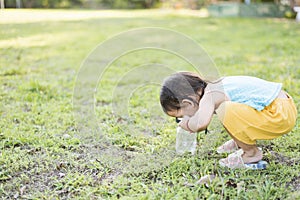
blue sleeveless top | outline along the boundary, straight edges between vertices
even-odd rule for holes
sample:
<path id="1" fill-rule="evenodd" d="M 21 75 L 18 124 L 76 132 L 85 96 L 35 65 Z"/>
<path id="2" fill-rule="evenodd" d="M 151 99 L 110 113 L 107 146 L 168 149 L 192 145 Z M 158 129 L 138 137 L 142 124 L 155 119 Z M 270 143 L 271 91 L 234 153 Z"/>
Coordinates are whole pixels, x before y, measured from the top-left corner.
<path id="1" fill-rule="evenodd" d="M 223 87 L 226 94 L 227 94 L 231 101 L 248 105 L 254 108 L 259 111 L 263 110 L 267 106 L 273 102 L 278 95 L 282 87 L 282 83 L 277 83 L 264 80 L 255 77 L 245 76 L 230 76 L 222 78 Z"/>

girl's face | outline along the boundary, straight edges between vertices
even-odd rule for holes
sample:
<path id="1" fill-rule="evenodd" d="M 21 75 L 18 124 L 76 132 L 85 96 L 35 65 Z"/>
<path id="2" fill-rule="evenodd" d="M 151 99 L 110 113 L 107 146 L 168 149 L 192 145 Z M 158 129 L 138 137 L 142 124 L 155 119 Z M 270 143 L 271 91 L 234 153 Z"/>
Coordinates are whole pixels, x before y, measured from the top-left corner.
<path id="1" fill-rule="evenodd" d="M 181 107 L 179 109 L 175 110 L 168 111 L 167 114 L 168 115 L 172 117 L 182 118 L 183 116 L 187 116 L 192 117 L 197 111 L 199 107 L 195 102 L 188 99 L 184 99 L 182 102 Z"/>

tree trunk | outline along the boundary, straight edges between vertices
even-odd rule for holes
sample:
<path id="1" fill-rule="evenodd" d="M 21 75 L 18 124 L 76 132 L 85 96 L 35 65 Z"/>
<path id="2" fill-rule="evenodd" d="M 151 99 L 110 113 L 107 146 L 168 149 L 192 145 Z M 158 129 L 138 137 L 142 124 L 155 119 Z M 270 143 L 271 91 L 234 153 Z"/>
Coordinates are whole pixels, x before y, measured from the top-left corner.
<path id="1" fill-rule="evenodd" d="M 4 0 L 0 0 L 0 8 L 3 9 L 5 8 Z"/>
<path id="2" fill-rule="evenodd" d="M 22 4 L 21 0 L 16 0 L 16 8 L 22 8 Z"/>

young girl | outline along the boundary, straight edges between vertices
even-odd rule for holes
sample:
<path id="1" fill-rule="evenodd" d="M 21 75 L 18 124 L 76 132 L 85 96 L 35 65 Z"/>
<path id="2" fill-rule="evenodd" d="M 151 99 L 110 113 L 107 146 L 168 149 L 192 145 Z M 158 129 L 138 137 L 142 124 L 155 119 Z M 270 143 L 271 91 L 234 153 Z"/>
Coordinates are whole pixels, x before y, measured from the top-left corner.
<path id="1" fill-rule="evenodd" d="M 220 165 L 232 168 L 244 168 L 247 163 L 255 163 L 261 160 L 263 155 L 261 150 L 256 145 L 256 140 L 267 140 L 276 138 L 291 131 L 296 122 L 297 114 L 297 110 L 292 98 L 289 94 L 282 90 L 282 84 L 268 81 L 253 77 L 247 76 L 232 76 L 224 77 L 214 82 L 204 81 L 198 74 L 187 72 L 181 72 L 172 75 L 165 80 L 161 89 L 160 98 L 160 102 L 163 109 L 166 114 L 173 117 L 183 117 L 179 125 L 184 129 L 191 132 L 197 132 L 206 129 L 212 118 L 213 114 L 217 114 L 223 125 L 232 138 L 217 149 L 217 153 L 229 153 L 234 152 L 224 159 L 219 160 Z"/>

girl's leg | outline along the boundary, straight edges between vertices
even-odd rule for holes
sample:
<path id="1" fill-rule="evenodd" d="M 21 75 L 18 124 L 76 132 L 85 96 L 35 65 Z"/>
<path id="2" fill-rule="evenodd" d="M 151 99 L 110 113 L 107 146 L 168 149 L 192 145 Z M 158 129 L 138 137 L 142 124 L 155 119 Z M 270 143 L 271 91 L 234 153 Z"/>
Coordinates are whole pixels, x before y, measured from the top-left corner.
<path id="1" fill-rule="evenodd" d="M 260 137 L 264 130 L 261 130 L 260 127 L 262 123 L 268 122 L 269 119 L 265 119 L 264 113 L 258 111 L 249 106 L 242 104 L 228 101 L 223 103 L 222 103 L 216 111 L 217 115 L 229 134 L 234 140 L 236 143 L 244 152 L 242 156 L 244 163 L 251 163 L 260 161 L 262 158 L 262 152 L 256 147 L 255 140 Z M 264 126 L 270 125 L 268 123 Z"/>
<path id="2" fill-rule="evenodd" d="M 250 163 L 252 163 L 260 161 L 262 159 L 263 155 L 261 149 L 260 151 L 254 143 L 254 145 L 246 144 L 242 142 L 237 139 L 227 130 L 227 131 L 232 138 L 233 138 L 236 143 L 244 152 L 244 155 L 243 153 L 242 158 L 245 164 Z"/>
<path id="3" fill-rule="evenodd" d="M 258 149 L 256 145 L 249 145 L 241 142 L 237 140 L 235 140 L 235 141 L 242 150 L 243 148 L 244 154 L 243 153 L 242 158 L 245 164 L 250 163 L 252 163 L 257 162 L 261 160 L 263 156 L 262 151 Z"/>

